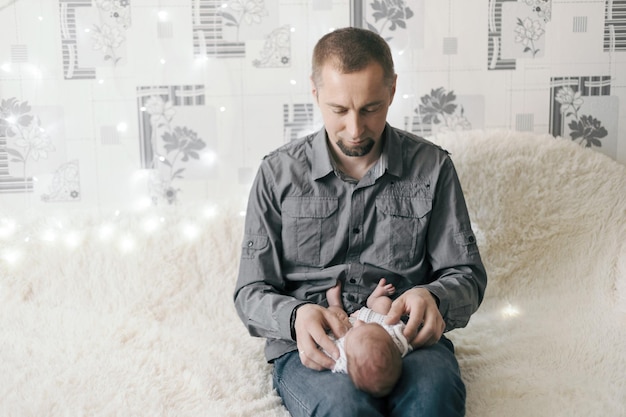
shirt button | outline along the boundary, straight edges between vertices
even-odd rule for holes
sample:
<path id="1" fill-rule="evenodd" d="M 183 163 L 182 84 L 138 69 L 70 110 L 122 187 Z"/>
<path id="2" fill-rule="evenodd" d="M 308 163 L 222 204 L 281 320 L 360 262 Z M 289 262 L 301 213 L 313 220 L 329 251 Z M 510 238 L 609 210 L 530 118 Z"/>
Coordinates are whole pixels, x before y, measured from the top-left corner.
<path id="1" fill-rule="evenodd" d="M 357 227 L 356 227 L 352 229 L 353 233 L 356 234 L 360 233 L 360 229 Z"/>
<path id="2" fill-rule="evenodd" d="M 352 278 L 348 281 L 353 284 L 356 283 L 356 279 Z"/>
<path id="3" fill-rule="evenodd" d="M 253 241 L 248 241 L 247 244 L 248 247 L 252 247 L 253 245 Z"/>

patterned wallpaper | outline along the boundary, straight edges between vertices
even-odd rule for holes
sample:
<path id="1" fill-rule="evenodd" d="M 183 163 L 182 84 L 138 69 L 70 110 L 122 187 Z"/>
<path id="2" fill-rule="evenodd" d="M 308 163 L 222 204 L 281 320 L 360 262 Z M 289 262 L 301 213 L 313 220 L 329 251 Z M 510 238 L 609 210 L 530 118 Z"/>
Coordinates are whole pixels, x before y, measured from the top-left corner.
<path id="1" fill-rule="evenodd" d="M 321 127 L 321 121 L 309 90 L 310 52 L 316 40 L 330 29 L 349 25 L 368 28 L 383 35 L 392 47 L 399 77 L 397 94 L 389 115 L 391 123 L 424 136 L 447 130 L 504 128 L 562 136 L 626 164 L 626 0 L 224 0 L 0 0 L 0 197 L 3 206 L 23 210 L 71 207 L 121 209 L 245 198 L 260 159 L 271 149 Z"/>

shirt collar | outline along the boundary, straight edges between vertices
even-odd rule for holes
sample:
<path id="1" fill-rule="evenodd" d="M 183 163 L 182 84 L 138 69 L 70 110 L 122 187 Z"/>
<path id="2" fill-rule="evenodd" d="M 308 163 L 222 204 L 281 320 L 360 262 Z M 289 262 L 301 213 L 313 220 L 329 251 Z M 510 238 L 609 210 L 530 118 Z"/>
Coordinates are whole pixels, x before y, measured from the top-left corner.
<path id="1" fill-rule="evenodd" d="M 324 127 L 316 133 L 312 143 L 312 153 L 313 157 L 311 162 L 312 166 L 312 172 L 314 180 L 320 179 L 333 172 L 333 167 L 331 161 L 331 157 L 326 140 L 326 131 Z"/>
<path id="2" fill-rule="evenodd" d="M 386 171 L 395 176 L 401 177 L 403 171 L 402 150 L 402 142 L 396 131 L 388 123 L 383 132 L 385 140 L 380 160 L 377 164 L 381 170 L 381 174 Z M 314 179 L 319 179 L 324 177 L 330 173 L 334 172 L 330 153 L 326 139 L 326 131 L 323 127 L 315 135 L 312 145 L 313 158 L 312 161 L 312 171 Z"/>
<path id="3" fill-rule="evenodd" d="M 388 124 L 387 125 L 384 132 L 386 136 L 385 145 L 383 150 L 383 154 L 386 160 L 384 161 L 386 165 L 385 167 L 388 173 L 397 177 L 401 177 L 403 173 L 402 140 L 395 129 Z"/>

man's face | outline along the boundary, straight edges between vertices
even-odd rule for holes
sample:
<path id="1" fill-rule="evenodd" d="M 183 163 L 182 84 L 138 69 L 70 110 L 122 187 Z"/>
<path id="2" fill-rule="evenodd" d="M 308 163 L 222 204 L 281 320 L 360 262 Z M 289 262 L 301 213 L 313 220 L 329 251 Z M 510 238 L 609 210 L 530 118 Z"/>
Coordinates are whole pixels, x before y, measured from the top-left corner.
<path id="1" fill-rule="evenodd" d="M 317 87 L 313 83 L 313 94 L 316 98 L 319 106 L 330 143 L 336 153 L 340 152 L 347 156 L 356 157 L 362 157 L 368 155 L 380 142 L 383 131 L 385 127 L 388 109 L 392 102 L 395 91 L 395 79 L 392 87 L 385 83 L 381 66 L 376 63 L 372 63 L 363 70 L 352 73 L 344 74 L 334 69 L 332 65 L 326 64 L 321 73 L 321 81 Z"/>

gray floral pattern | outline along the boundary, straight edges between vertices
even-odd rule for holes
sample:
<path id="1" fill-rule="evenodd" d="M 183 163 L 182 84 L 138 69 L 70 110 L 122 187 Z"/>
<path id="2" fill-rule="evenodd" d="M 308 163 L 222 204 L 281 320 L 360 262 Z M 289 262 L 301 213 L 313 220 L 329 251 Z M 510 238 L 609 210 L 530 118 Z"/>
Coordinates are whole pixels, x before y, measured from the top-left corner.
<path id="1" fill-rule="evenodd" d="M 250 25 L 259 24 L 262 20 L 262 18 L 268 16 L 268 10 L 266 9 L 264 0 L 231 0 L 224 4 L 228 6 L 218 14 L 224 19 L 224 25 L 230 27 L 235 27 L 237 30 L 236 40 L 239 41 L 239 30 L 242 24 Z"/>
<path id="2" fill-rule="evenodd" d="M 524 47 L 524 53 L 531 53 L 533 58 L 535 57 L 540 50 L 536 47 L 536 42 L 543 36 L 545 32 L 543 24 L 540 20 L 535 20 L 528 18 L 523 19 L 517 18 L 517 22 L 515 30 L 515 43 L 521 43 Z"/>
<path id="3" fill-rule="evenodd" d="M 105 61 L 110 61 L 114 66 L 122 59 L 119 55 L 119 48 L 123 45 L 126 40 L 125 32 L 130 25 L 130 4 L 129 0 L 95 0 L 94 3 L 98 11 L 99 19 L 99 23 L 93 25 L 92 40 L 92 48 L 97 51 L 102 51 Z"/>
<path id="4" fill-rule="evenodd" d="M 565 120 L 570 119 L 568 126 L 570 129 L 570 136 L 572 140 L 586 147 L 602 147 L 601 139 L 608 135 L 606 128 L 602 126 L 602 122 L 591 115 L 581 115 L 580 110 L 584 103 L 581 93 L 568 86 L 560 88 L 557 92 L 555 99 L 560 105 L 560 110 Z"/>
<path id="5" fill-rule="evenodd" d="M 3 99 L 0 103 L 0 137 L 7 137 L 7 146 L 6 151 L 11 158 L 10 162 L 21 163 L 23 167 L 22 177 L 26 180 L 27 162 L 31 160 L 37 161 L 41 159 L 47 159 L 49 152 L 56 151 L 50 137 L 43 127 L 40 119 L 37 115 L 31 114 L 32 109 L 26 100 L 21 102 L 14 97 L 7 99 Z"/>
<path id="6" fill-rule="evenodd" d="M 205 141 L 200 138 L 194 130 L 184 127 L 174 125 L 173 121 L 176 111 L 171 101 L 165 101 L 161 96 L 153 95 L 146 100 L 145 110 L 150 116 L 150 122 L 152 129 L 152 147 L 155 151 L 153 163 L 153 168 L 157 168 L 156 172 L 160 174 L 158 178 L 153 178 L 152 187 L 153 200 L 156 204 L 159 198 L 163 198 L 170 204 L 176 203 L 180 189 L 175 187 L 175 182 L 184 178 L 185 169 L 184 165 L 192 159 L 198 160 L 200 156 L 199 152 L 206 147 Z M 162 155 L 157 151 L 159 138 L 162 142 L 162 148 L 166 151 Z M 165 170 L 158 169 L 161 165 Z"/>
<path id="7" fill-rule="evenodd" d="M 549 22 L 551 19 L 551 6 L 552 0 L 523 0 L 527 5 L 531 6 L 532 11 L 540 18 L 545 22 Z"/>
<path id="8" fill-rule="evenodd" d="M 49 192 L 41 196 L 41 200 L 48 202 L 71 201 L 79 201 L 81 196 L 80 187 L 79 164 L 78 160 L 73 160 L 62 165 L 55 171 L 52 182 L 49 188 Z"/>
<path id="9" fill-rule="evenodd" d="M 274 30 L 266 39 L 260 58 L 253 61 L 253 65 L 258 68 L 281 67 L 288 67 L 291 63 L 291 34 L 289 25 L 285 25 Z"/>
<path id="10" fill-rule="evenodd" d="M 406 21 L 415 15 L 405 0 L 374 0 L 370 5 L 373 11 L 372 16 L 374 20 L 374 24 L 367 22 L 368 29 L 377 33 L 389 41 L 393 38 L 384 34 L 387 30 L 392 32 L 399 28 L 402 29 L 406 29 L 407 27 Z"/>
<path id="11" fill-rule="evenodd" d="M 464 108 L 456 104 L 456 96 L 453 91 L 448 92 L 442 87 L 431 90 L 431 94 L 420 97 L 421 103 L 415 111 L 421 117 L 422 123 L 437 127 L 438 131 L 448 131 L 469 130 L 472 128 L 471 124 L 464 114 Z"/>

